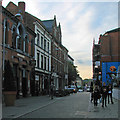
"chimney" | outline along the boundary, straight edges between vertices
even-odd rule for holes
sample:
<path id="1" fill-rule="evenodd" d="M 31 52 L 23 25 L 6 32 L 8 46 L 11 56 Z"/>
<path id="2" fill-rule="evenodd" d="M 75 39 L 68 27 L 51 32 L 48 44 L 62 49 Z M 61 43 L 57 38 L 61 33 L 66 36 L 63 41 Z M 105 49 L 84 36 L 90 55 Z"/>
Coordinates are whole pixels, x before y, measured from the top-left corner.
<path id="1" fill-rule="evenodd" d="M 18 2 L 18 7 L 19 11 L 23 12 L 21 13 L 24 14 L 25 10 L 25 2 Z"/>

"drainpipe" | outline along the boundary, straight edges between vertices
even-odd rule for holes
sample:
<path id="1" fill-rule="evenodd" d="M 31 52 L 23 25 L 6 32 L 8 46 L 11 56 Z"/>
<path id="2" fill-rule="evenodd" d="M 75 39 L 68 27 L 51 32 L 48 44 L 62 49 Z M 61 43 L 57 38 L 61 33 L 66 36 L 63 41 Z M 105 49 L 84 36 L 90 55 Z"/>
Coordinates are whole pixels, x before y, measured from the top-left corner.
<path id="1" fill-rule="evenodd" d="M 3 46 L 3 73 L 4 73 L 4 69 L 5 57 L 5 37 L 6 25 L 5 26 L 6 22 L 6 17 L 4 20 L 4 33 Z M 3 82 L 4 80 L 4 75 L 3 76 Z"/>

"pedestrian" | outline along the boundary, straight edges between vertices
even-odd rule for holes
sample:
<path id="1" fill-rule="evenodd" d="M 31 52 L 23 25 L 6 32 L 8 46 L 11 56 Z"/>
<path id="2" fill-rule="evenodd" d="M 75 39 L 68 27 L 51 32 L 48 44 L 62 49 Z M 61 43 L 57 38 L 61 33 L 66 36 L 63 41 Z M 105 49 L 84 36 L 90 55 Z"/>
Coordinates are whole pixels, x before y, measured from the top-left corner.
<path id="1" fill-rule="evenodd" d="M 54 91 L 54 84 L 55 83 L 51 82 L 50 89 L 50 95 L 51 99 L 53 99 Z"/>
<path id="2" fill-rule="evenodd" d="M 93 99 L 93 82 L 91 82 L 90 89 L 91 97 L 90 95 L 90 100 L 92 103 Z"/>
<path id="3" fill-rule="evenodd" d="M 36 96 L 40 95 L 39 94 L 39 86 L 38 88 L 39 84 L 37 80 L 35 86 Z"/>
<path id="4" fill-rule="evenodd" d="M 106 82 L 103 82 L 102 91 L 101 90 L 102 94 L 102 107 L 105 107 L 103 106 L 107 107 L 106 102 L 107 97 L 108 93 L 108 89 L 105 83 Z"/>
<path id="5" fill-rule="evenodd" d="M 98 87 L 98 85 L 95 85 L 94 94 L 94 106 L 97 106 L 97 104 L 99 97 L 100 93 Z"/>
<path id="6" fill-rule="evenodd" d="M 102 92 L 101 93 L 102 89 L 102 86 L 100 84 L 99 89 L 99 95 L 98 100 L 99 98 L 99 103 L 103 102 L 102 101 L 102 94 L 101 96 Z"/>
<path id="7" fill-rule="evenodd" d="M 112 90 L 113 88 L 111 84 L 109 84 L 108 87 L 108 105 L 109 103 L 109 97 L 111 100 L 112 105 L 113 103 L 112 94 Z"/>

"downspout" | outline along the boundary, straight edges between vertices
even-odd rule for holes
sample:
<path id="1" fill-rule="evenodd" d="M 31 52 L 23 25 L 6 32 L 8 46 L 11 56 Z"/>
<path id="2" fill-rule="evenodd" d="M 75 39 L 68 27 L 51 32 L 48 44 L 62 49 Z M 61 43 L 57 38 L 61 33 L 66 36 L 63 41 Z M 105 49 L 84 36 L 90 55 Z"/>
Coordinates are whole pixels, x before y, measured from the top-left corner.
<path id="1" fill-rule="evenodd" d="M 3 46 L 3 73 L 4 73 L 4 69 L 5 57 L 5 37 L 6 25 L 5 26 L 6 22 L 6 17 L 4 20 L 4 33 Z M 3 82 L 4 80 L 4 75 L 3 76 Z"/>

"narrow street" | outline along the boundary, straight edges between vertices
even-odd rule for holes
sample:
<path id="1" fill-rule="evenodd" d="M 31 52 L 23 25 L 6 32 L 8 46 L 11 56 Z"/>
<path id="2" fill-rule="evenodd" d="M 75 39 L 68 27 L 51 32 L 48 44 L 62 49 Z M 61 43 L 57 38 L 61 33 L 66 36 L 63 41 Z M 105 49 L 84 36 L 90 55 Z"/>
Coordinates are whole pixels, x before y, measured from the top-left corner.
<path id="1" fill-rule="evenodd" d="M 54 103 L 47 106 L 41 109 L 39 109 L 31 113 L 21 117 L 24 118 L 85 118 L 87 116 L 88 112 L 89 97 L 89 93 L 79 93 L 75 94 L 72 94 L 72 95 L 61 98 L 56 98 L 59 99 L 59 100 Z"/>
<path id="2" fill-rule="evenodd" d="M 97 107 L 94 107 L 93 103 L 89 102 L 90 94 L 89 92 L 78 92 L 80 93 L 72 94 L 70 96 L 60 97 L 54 97 L 54 99 L 52 100 L 47 96 L 42 96 L 34 97 L 27 98 L 22 100 L 22 99 L 17 101 L 15 106 L 13 107 L 7 107 L 3 106 L 3 118 L 115 118 L 113 119 L 118 118 L 118 100 L 114 99 L 114 104 L 110 104 L 106 106 L 108 107 L 102 108 L 100 102 Z"/>

